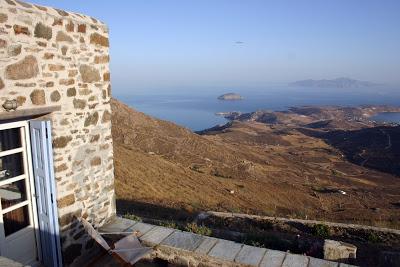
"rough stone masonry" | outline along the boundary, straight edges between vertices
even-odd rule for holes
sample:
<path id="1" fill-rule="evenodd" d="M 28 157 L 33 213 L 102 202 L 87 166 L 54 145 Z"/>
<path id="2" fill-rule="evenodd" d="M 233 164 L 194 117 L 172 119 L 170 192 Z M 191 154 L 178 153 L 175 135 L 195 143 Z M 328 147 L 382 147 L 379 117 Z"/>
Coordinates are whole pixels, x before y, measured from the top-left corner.
<path id="1" fill-rule="evenodd" d="M 87 16 L 13 0 L 0 0 L 0 106 L 6 99 L 16 99 L 18 103 L 18 110 L 30 109 L 40 107 L 59 106 L 61 110 L 45 116 L 52 121 L 52 129 L 58 210 L 64 261 L 65 265 L 78 265 L 93 245 L 77 221 L 76 217 L 85 217 L 96 226 L 100 226 L 115 213 L 112 136 L 111 131 L 109 48 L 108 29 L 102 22 Z"/>

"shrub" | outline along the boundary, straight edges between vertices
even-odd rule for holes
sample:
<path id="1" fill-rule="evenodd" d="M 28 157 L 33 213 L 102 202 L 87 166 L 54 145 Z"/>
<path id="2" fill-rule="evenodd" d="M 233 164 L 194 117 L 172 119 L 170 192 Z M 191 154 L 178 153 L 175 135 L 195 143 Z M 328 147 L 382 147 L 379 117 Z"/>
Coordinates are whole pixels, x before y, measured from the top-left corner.
<path id="1" fill-rule="evenodd" d="M 126 214 L 122 216 L 122 217 L 126 219 L 137 221 L 139 222 L 143 220 L 139 217 L 133 214 L 129 213 Z"/>
<path id="2" fill-rule="evenodd" d="M 380 237 L 376 234 L 372 232 L 368 234 L 367 238 L 369 242 L 374 243 L 379 243 L 380 241 Z"/>
<path id="3" fill-rule="evenodd" d="M 246 242 L 248 243 L 247 244 L 251 246 L 263 248 L 265 248 L 265 244 L 261 243 L 257 242 L 259 241 L 250 240 Z"/>
<path id="4" fill-rule="evenodd" d="M 185 231 L 186 231 L 198 234 L 200 235 L 211 236 L 212 232 L 213 231 L 209 228 L 203 225 L 198 225 L 195 223 L 187 223 L 185 227 Z"/>
<path id="5" fill-rule="evenodd" d="M 205 172 L 200 169 L 201 167 L 202 166 L 194 165 L 190 167 L 190 169 L 199 173 L 203 173 Z"/>
<path id="6" fill-rule="evenodd" d="M 313 226 L 313 233 L 314 235 L 322 238 L 326 238 L 330 236 L 330 232 L 328 226 L 327 226 L 323 224 L 317 224 Z"/>
<path id="7" fill-rule="evenodd" d="M 242 240 L 242 243 L 253 246 L 273 249 L 285 251 L 290 250 L 294 250 L 294 243 L 289 240 L 285 239 L 274 234 L 267 233 L 262 231 L 253 231 L 255 232 L 250 232 L 245 235 Z"/>
<path id="8" fill-rule="evenodd" d="M 216 168 L 212 173 L 214 176 L 222 178 L 232 178 L 232 176 L 230 175 L 226 175 L 218 170 Z"/>
<path id="9" fill-rule="evenodd" d="M 331 172 L 333 176 L 339 176 L 339 172 L 337 170 L 333 169 L 331 169 Z"/>
<path id="10" fill-rule="evenodd" d="M 163 221 L 159 223 L 159 225 L 165 227 L 170 228 L 179 229 L 178 225 L 174 222 L 172 221 Z"/>

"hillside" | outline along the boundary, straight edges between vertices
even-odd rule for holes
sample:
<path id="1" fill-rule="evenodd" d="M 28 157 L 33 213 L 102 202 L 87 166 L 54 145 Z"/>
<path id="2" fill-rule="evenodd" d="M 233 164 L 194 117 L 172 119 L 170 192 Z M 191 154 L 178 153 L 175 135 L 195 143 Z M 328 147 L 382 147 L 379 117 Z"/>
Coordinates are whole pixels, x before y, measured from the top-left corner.
<path id="1" fill-rule="evenodd" d="M 116 172 L 116 188 L 119 212 L 143 212 L 154 217 L 168 215 L 173 217 L 183 212 L 187 214 L 203 210 L 216 210 L 304 218 L 313 218 L 399 227 L 400 211 L 398 203 L 400 195 L 400 188 L 397 177 L 351 163 L 342 156 L 342 152 L 319 138 L 303 133 L 294 127 L 283 125 L 273 125 L 255 121 L 235 121 L 225 128 L 205 135 L 199 135 L 172 123 L 156 119 L 134 110 L 116 100 L 112 100 L 112 132 L 114 140 L 114 153 Z M 346 195 L 340 194 L 338 190 L 346 191 Z"/>

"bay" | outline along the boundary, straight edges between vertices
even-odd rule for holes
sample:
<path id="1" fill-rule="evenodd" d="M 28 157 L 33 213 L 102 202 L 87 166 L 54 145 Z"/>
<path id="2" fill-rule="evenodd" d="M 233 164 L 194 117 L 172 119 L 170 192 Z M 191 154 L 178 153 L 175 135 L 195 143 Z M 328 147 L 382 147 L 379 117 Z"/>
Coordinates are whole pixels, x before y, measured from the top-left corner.
<path id="1" fill-rule="evenodd" d="M 145 93 L 141 92 L 137 93 L 126 90 L 122 93 L 116 94 L 116 98 L 127 104 L 135 109 L 160 119 L 171 121 L 177 124 L 188 128 L 194 131 L 201 130 L 225 123 L 226 119 L 215 114 L 218 112 L 227 112 L 231 111 L 250 112 L 262 109 L 276 111 L 286 110 L 292 106 L 300 106 L 309 105 L 320 106 L 327 105 L 348 106 L 371 105 L 391 105 L 396 106 L 400 105 L 400 91 L 398 87 L 390 87 L 386 86 L 359 88 L 315 88 L 293 87 L 277 85 L 258 88 L 251 88 L 221 89 L 205 88 L 186 90 L 182 89 L 153 91 Z M 231 101 L 218 100 L 217 97 L 227 92 L 232 92 L 240 94 L 245 99 L 241 100 Z M 381 115 L 388 119 L 399 120 L 399 115 L 392 114 L 390 115 Z"/>

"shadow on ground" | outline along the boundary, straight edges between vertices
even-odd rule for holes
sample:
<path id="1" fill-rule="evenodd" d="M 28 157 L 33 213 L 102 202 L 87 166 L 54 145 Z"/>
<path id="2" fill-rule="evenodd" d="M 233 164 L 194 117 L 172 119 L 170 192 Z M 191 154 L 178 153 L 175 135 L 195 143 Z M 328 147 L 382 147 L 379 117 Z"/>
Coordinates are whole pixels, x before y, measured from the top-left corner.
<path id="1" fill-rule="evenodd" d="M 304 128 L 297 129 L 302 133 L 309 136 L 322 139 L 334 147 L 340 150 L 349 161 L 358 165 L 384 172 L 400 176 L 400 126 L 398 127 L 378 127 L 355 130 L 342 130 L 322 131 Z"/>
<path id="2" fill-rule="evenodd" d="M 117 209 L 117 213 L 121 215 L 132 214 L 141 217 L 161 220 L 182 221 L 190 221 L 195 220 L 198 214 L 197 212 L 189 212 L 183 209 L 179 209 L 175 208 L 156 205 L 149 203 L 142 202 L 131 200 L 124 200 L 118 199 L 120 200 L 116 200 Z"/>

